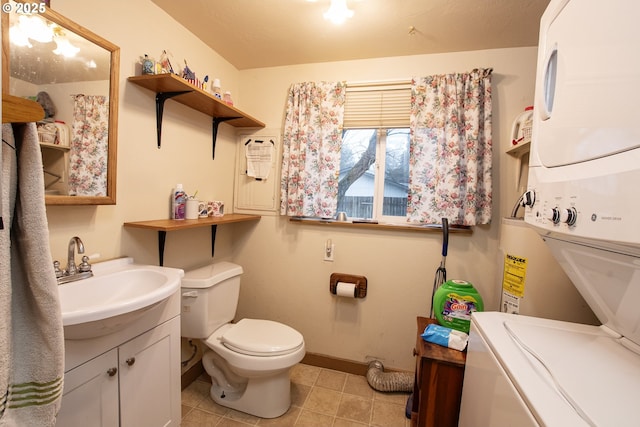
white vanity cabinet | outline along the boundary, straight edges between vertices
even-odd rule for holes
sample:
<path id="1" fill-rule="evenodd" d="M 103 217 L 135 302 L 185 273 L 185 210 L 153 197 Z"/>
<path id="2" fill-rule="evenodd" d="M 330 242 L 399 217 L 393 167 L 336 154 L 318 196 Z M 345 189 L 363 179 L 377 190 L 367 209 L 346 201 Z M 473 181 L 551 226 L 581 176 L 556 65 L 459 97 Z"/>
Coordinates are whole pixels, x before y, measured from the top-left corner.
<path id="1" fill-rule="evenodd" d="M 180 338 L 179 291 L 165 301 L 150 309 L 143 317 L 117 332 L 97 338 L 78 340 L 65 340 L 65 374 L 62 406 L 57 418 L 56 427 L 89 427 L 93 426 L 108 427 L 142 427 L 179 426 L 181 417 L 180 394 L 181 390 L 180 375 Z"/>
<path id="2" fill-rule="evenodd" d="M 134 427 L 179 426 L 181 417 L 180 402 L 180 318 L 177 317 L 135 339 L 124 344 L 119 349 L 120 413 L 122 427 Z M 177 401 L 178 407 L 173 407 Z"/>
<path id="3" fill-rule="evenodd" d="M 90 426 L 113 427 L 119 426 L 118 381 L 117 367 L 118 363 L 118 349 L 114 349 L 65 373 L 63 399 L 61 408 L 57 416 L 56 426 Z"/>

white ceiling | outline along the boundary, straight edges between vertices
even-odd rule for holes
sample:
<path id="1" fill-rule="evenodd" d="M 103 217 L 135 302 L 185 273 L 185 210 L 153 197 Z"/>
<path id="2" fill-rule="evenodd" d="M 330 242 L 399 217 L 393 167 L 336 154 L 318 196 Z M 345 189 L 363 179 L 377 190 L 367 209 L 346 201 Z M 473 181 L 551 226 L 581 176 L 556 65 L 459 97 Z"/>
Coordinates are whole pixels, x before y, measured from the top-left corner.
<path id="1" fill-rule="evenodd" d="M 11 43 L 9 48 L 10 54 L 10 69 L 12 77 L 37 85 L 54 84 L 84 81 L 96 81 L 109 80 L 110 72 L 110 62 L 111 56 L 109 51 L 97 45 L 76 32 L 78 28 L 76 24 L 64 24 L 59 29 L 59 35 L 65 38 L 74 46 L 80 49 L 76 56 L 69 58 L 53 53 L 53 50 L 57 47 L 55 42 L 39 42 L 30 38 L 31 47 L 21 46 Z M 9 20 L 11 26 L 17 25 L 20 14 L 11 12 Z M 34 13 L 33 18 L 40 18 L 49 25 L 53 23 L 42 16 Z"/>
<path id="2" fill-rule="evenodd" d="M 187 2 L 171 0 L 151 0 L 240 70 L 255 68 L 321 62 L 396 56 L 530 46 L 537 46 L 540 17 L 550 0 L 346 0 L 355 15 L 342 25 L 337 26 L 324 19 L 323 12 L 328 9 L 329 0 L 319 0 L 312 2 L 305 0 L 191 0 Z M 412 35 L 409 27 L 415 27 Z"/>

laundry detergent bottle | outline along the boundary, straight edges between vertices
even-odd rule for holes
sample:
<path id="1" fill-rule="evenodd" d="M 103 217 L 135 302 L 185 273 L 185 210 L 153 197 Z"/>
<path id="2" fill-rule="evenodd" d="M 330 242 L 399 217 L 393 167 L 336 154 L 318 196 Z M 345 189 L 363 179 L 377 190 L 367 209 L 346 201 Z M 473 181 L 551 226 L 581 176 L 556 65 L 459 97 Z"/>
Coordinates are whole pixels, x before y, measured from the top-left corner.
<path id="1" fill-rule="evenodd" d="M 471 313 L 477 311 L 484 311 L 483 301 L 480 295 L 470 282 L 462 280 L 447 280 L 436 292 L 434 298 L 434 312 L 436 319 L 440 325 L 453 329 L 468 333 L 470 328 Z"/>

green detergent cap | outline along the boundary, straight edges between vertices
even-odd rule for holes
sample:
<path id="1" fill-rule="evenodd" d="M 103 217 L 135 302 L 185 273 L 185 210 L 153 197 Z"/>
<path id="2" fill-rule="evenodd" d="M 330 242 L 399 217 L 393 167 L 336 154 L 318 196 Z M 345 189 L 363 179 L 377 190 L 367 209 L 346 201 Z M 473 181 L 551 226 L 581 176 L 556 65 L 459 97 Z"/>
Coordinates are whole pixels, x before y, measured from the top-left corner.
<path id="1" fill-rule="evenodd" d="M 484 309 L 482 298 L 472 284 L 463 280 L 447 280 L 436 292 L 434 298 L 434 310 L 435 316 L 440 325 L 453 329 L 468 333 L 470 327 L 471 313 L 475 311 L 483 311 Z"/>

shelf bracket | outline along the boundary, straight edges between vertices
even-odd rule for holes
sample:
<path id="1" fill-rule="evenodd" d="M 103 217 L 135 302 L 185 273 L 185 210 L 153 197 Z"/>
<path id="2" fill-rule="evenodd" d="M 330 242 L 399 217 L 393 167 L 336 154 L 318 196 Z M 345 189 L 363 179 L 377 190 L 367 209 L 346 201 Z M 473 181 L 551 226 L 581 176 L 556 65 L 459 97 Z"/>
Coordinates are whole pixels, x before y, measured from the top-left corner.
<path id="1" fill-rule="evenodd" d="M 213 127 L 212 132 L 212 158 L 215 159 L 215 152 L 217 136 L 219 124 L 224 122 L 227 121 L 237 119 L 242 117 L 213 117 L 212 122 Z"/>
<path id="2" fill-rule="evenodd" d="M 214 257 L 215 247 L 215 243 L 217 228 L 217 224 L 213 224 L 212 226 L 211 224 L 211 255 L 212 259 Z"/>
<path id="3" fill-rule="evenodd" d="M 164 262 L 164 252 L 167 232 L 163 230 L 158 230 L 158 248 L 159 262 L 159 266 L 163 266 Z M 217 224 L 211 224 L 211 256 L 213 259 L 215 251 L 215 244 L 217 228 Z"/>
<path id="4" fill-rule="evenodd" d="M 164 252 L 166 237 L 166 231 L 160 230 L 158 232 L 158 239 L 159 261 L 159 266 L 163 266 L 164 258 Z"/>
<path id="5" fill-rule="evenodd" d="M 166 100 L 179 95 L 187 93 L 194 92 L 191 90 L 186 91 L 166 92 L 160 92 L 156 94 L 156 111 L 157 133 L 157 145 L 159 149 L 161 146 L 161 137 L 163 114 L 164 108 L 164 104 Z"/>

